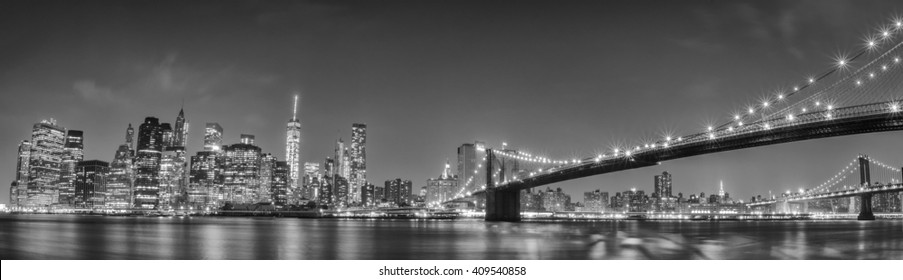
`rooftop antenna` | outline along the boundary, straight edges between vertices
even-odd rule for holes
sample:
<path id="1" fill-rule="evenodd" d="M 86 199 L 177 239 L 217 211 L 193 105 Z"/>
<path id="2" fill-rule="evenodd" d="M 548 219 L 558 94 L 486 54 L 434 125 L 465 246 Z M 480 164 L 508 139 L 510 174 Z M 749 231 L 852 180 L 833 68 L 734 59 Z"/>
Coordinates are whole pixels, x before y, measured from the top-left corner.
<path id="1" fill-rule="evenodd" d="M 296 115 L 297 111 L 298 95 L 299 94 L 295 94 L 294 96 L 293 113 L 293 120 L 297 119 Z"/>

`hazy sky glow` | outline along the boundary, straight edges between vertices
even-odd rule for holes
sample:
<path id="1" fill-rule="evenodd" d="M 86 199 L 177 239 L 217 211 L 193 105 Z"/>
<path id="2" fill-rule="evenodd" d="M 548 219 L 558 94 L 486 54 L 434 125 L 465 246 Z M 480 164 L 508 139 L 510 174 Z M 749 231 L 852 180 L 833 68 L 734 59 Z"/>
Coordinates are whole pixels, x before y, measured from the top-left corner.
<path id="1" fill-rule="evenodd" d="M 864 36 L 903 10 L 901 1 L 816 1 L 235 1 L 0 1 L 0 132 L 0 177 L 3 181 L 2 203 L 8 203 L 8 183 L 14 179 L 17 143 L 30 137 L 31 124 L 52 116 L 65 128 L 85 130 L 86 159 L 111 160 L 129 122 L 136 126 L 148 115 L 173 123 L 182 101 L 191 126 L 189 153 L 202 149 L 204 122 L 219 122 L 225 129 L 225 143 L 238 143 L 239 134 L 255 134 L 258 146 L 284 160 L 286 122 L 291 116 L 291 93 L 301 92 L 302 162 L 322 162 L 340 136 L 349 142 L 352 122 L 368 124 L 368 180 L 377 184 L 396 176 L 413 180 L 416 188 L 441 173 L 446 159 L 455 160 L 455 147 L 478 139 L 497 146 L 504 140 L 514 147 L 553 157 L 585 157 L 617 145 L 631 145 L 669 133 L 680 135 L 703 130 L 706 123 L 726 121 L 732 112 L 778 88 L 830 67 L 832 55 L 860 47 Z M 652 191 L 653 175 L 666 170 L 674 174 L 674 193 L 711 193 L 722 179 L 732 196 L 747 199 L 754 194 L 820 184 L 860 152 L 894 165 L 903 165 L 903 131 L 822 139 L 708 155 L 667 162 L 659 166 L 591 177 L 555 185 L 582 201 L 582 192 L 599 188 L 610 193 L 634 187 Z"/>

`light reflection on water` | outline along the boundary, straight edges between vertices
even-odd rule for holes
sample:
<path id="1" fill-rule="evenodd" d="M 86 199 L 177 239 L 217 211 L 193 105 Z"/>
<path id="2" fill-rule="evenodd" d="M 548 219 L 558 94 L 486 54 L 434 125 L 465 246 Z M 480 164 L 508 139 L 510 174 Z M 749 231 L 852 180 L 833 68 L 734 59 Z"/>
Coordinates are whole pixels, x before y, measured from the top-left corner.
<path id="1" fill-rule="evenodd" d="M 903 220 L 857 221 L 632 221 L 491 223 L 477 220 L 362 220 L 220 217 L 163 218 L 42 215 L 2 215 L 0 219 L 0 258 L 5 259 L 903 259 Z"/>

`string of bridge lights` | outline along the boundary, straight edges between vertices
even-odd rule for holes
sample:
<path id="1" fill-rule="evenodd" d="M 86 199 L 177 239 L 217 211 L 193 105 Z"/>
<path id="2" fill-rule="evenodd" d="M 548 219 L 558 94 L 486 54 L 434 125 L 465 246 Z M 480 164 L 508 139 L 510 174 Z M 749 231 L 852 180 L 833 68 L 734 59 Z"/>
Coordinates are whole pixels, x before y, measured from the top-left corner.
<path id="1" fill-rule="evenodd" d="M 845 55 L 839 55 L 835 60 L 834 67 L 825 71 L 821 76 L 808 76 L 802 86 L 793 86 L 791 91 L 785 94 L 781 89 L 771 97 L 767 96 L 760 101 L 760 105 L 747 106 L 745 115 L 738 113 L 733 114 L 733 120 L 718 127 L 719 129 L 731 124 L 735 121 L 738 121 L 738 126 L 742 126 L 742 121 L 748 117 L 754 115 L 758 111 L 763 110 L 796 94 L 799 93 L 836 72 L 844 70 L 849 67 L 852 62 L 864 54 L 876 51 L 885 42 L 891 40 L 894 35 L 898 32 L 903 31 L 903 18 L 894 18 L 891 25 L 880 28 L 878 34 L 867 36 L 862 49 L 855 55 L 849 58 Z M 901 59 L 895 56 L 894 63 L 900 63 Z M 858 86 L 863 83 L 860 79 L 855 82 Z M 868 77 L 873 78 L 876 76 L 873 71 Z M 833 104 L 828 104 L 828 110 L 831 111 Z M 821 106 L 821 102 L 816 101 L 816 107 Z M 805 113 L 807 111 L 804 107 L 801 112 Z M 787 117 L 792 120 L 794 116 L 790 115 Z M 896 111 L 900 109 L 898 104 L 897 108 L 892 110 Z M 710 125 L 708 131 L 714 130 Z M 882 69 L 887 70 L 886 64 Z"/>
<path id="2" fill-rule="evenodd" d="M 760 100 L 760 104 L 746 106 L 746 114 L 734 113 L 733 120 L 717 127 L 707 126 L 705 132 L 686 136 L 687 141 L 682 137 L 663 136 L 664 140 L 624 149 L 614 147 L 610 153 L 600 153 L 594 157 L 583 160 L 575 159 L 553 159 L 548 157 L 533 155 L 527 152 L 519 151 L 512 153 L 503 150 L 493 149 L 494 154 L 503 157 L 536 164 L 561 166 L 584 163 L 588 160 L 598 163 L 605 159 L 618 159 L 629 158 L 636 154 L 652 149 L 670 148 L 671 146 L 717 139 L 719 135 L 767 130 L 782 126 L 781 119 L 784 125 L 794 125 L 803 122 L 803 118 L 799 118 L 791 112 L 781 117 L 776 117 L 796 106 L 814 100 L 813 114 L 820 108 L 824 108 L 824 113 L 817 116 L 833 120 L 836 104 L 830 101 L 824 102 L 816 99 L 826 90 L 820 91 L 796 103 L 768 115 L 764 111 L 813 86 L 818 82 L 838 72 L 842 72 L 851 66 L 852 62 L 866 54 L 875 52 L 885 43 L 891 40 L 899 32 L 903 31 L 903 17 L 893 19 L 891 25 L 880 28 L 878 34 L 867 36 L 862 48 L 853 56 L 840 55 L 835 58 L 834 66 L 817 76 L 808 76 L 802 86 L 793 86 L 791 91 L 785 93 L 781 90 Z M 855 164 L 855 160 L 836 175 L 815 189 L 830 188 L 846 178 L 846 171 Z M 853 81 L 855 87 L 863 86 L 867 81 L 877 79 L 879 75 L 873 70 Z M 881 71 L 886 71 L 902 62 L 900 56 L 895 56 L 880 67 Z M 899 100 L 887 102 L 887 109 L 892 113 L 901 113 L 903 106 Z M 473 171 L 473 175 L 461 189 L 456 197 L 462 197 L 467 188 L 482 168 L 482 163 Z M 755 127 L 756 122 L 751 122 L 744 127 L 744 121 L 758 112 L 762 112 L 762 118 Z M 537 168 L 527 176 L 532 177 L 543 173 L 544 168 Z M 876 165 L 896 172 L 894 167 L 876 161 Z M 857 70 L 854 75 L 866 69 L 878 60 L 876 59 Z M 903 44 L 902 42 L 882 55 L 879 60 Z M 800 114 L 810 113 L 806 106 L 802 106 Z M 498 178 L 499 170 L 491 177 Z M 837 83 L 848 80 L 851 76 L 843 79 Z M 485 184 L 478 189 L 486 189 Z M 501 184 L 508 184 L 508 179 Z M 487 161 L 485 156 L 481 162 Z M 769 115 L 775 118 L 767 119 Z M 501 144 L 507 147 L 507 142 Z M 512 180 L 517 181 L 516 175 Z"/>

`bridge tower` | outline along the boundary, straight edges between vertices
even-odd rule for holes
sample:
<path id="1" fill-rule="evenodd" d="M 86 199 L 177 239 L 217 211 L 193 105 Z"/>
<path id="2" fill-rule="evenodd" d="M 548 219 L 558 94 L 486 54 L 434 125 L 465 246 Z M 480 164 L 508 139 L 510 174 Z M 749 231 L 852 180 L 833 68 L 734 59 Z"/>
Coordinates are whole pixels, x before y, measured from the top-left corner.
<path id="1" fill-rule="evenodd" d="M 520 190 L 505 190 L 495 188 L 495 183 L 493 179 L 493 167 L 496 160 L 492 149 L 487 149 L 486 154 L 487 158 L 486 163 L 486 188 L 485 192 L 486 198 L 485 221 L 502 221 L 515 222 L 520 221 Z"/>
<path id="2" fill-rule="evenodd" d="M 859 196 L 860 204 L 860 212 L 857 219 L 860 220 L 875 220 L 875 217 L 872 211 L 872 194 L 868 193 L 864 193 Z M 860 154 L 858 158 L 859 167 L 860 175 L 860 187 L 867 186 L 871 185 L 869 165 L 869 157 L 866 155 L 862 155 Z"/>

